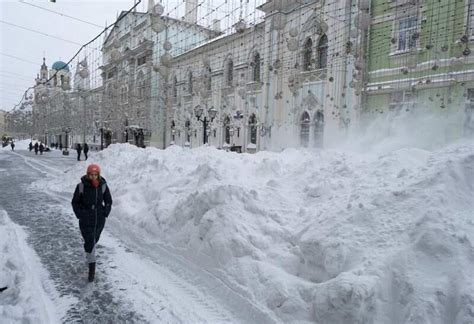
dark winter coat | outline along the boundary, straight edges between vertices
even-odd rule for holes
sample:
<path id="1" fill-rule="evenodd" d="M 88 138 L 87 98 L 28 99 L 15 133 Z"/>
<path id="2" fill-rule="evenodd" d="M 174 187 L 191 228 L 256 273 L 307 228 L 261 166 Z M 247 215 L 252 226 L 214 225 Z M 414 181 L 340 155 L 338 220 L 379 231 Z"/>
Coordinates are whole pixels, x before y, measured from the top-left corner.
<path id="1" fill-rule="evenodd" d="M 100 177 L 100 185 L 95 189 L 85 175 L 81 178 L 84 188 L 83 193 L 81 193 L 79 183 L 76 187 L 72 201 L 72 205 L 75 215 L 80 221 L 80 227 L 88 226 L 105 222 L 105 218 L 109 216 L 112 204 L 112 199 L 108 185 L 105 191 L 106 192 L 102 193 L 102 185 L 107 183 L 103 177 Z"/>
<path id="2" fill-rule="evenodd" d="M 37 151 L 38 151 L 39 145 L 40 144 L 36 143 L 34 145 L 34 150 Z"/>
<path id="3" fill-rule="evenodd" d="M 77 144 L 76 146 L 76 150 L 79 154 L 82 150 L 82 148 L 80 144 Z"/>
<path id="4" fill-rule="evenodd" d="M 87 142 L 86 144 L 85 142 L 83 149 L 84 153 L 88 153 L 89 149 Z"/>
<path id="5" fill-rule="evenodd" d="M 44 145 L 42 144 L 40 144 L 39 148 L 40 152 L 43 152 L 44 150 Z"/>

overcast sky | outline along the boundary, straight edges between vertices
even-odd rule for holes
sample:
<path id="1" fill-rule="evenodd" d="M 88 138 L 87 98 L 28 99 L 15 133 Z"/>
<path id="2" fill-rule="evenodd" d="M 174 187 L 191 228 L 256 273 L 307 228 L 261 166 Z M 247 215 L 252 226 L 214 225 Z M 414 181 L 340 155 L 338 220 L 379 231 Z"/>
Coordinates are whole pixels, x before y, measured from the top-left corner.
<path id="1" fill-rule="evenodd" d="M 56 60 L 67 61 L 75 54 L 82 44 L 86 43 L 102 31 L 107 20 L 108 25 L 116 19 L 117 13 L 131 8 L 134 4 L 134 0 L 56 0 L 55 4 L 48 0 L 0 0 L 0 36 L 1 40 L 0 57 L 0 109 L 11 110 L 15 104 L 19 103 L 24 92 L 28 87 L 34 85 L 34 80 L 41 66 L 44 55 L 49 69 Z M 261 0 L 205 0 L 199 0 L 200 6 L 198 19 L 202 25 L 210 24 L 213 18 L 220 18 L 230 14 L 232 20 L 236 20 L 241 13 L 245 18 L 253 15 L 255 6 L 265 1 Z M 162 0 L 166 13 L 175 18 L 183 16 L 184 11 L 183 0 Z M 137 9 L 142 12 L 146 11 L 149 0 L 142 0 Z M 222 26 L 223 30 L 229 27 L 230 22 L 223 22 Z M 55 11 L 71 17 L 62 16 L 46 10 Z M 240 11 L 240 3 L 246 4 L 244 8 Z M 78 21 L 72 18 L 83 19 L 86 23 Z M 43 34 L 51 35 L 58 38 L 49 37 Z"/>

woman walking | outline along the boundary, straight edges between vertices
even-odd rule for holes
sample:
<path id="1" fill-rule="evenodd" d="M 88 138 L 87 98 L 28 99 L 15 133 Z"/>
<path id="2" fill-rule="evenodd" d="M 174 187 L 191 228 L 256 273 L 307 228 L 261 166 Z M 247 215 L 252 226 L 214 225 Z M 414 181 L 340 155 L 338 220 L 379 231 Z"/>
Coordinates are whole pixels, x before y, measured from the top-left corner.
<path id="1" fill-rule="evenodd" d="M 95 253 L 95 246 L 99 239 L 105 224 L 105 220 L 110 214 L 112 203 L 112 198 L 105 179 L 100 176 L 100 167 L 94 163 L 88 166 L 86 175 L 81 178 L 81 182 L 76 187 L 72 201 L 72 206 L 75 214 L 79 221 L 79 225 L 82 236 L 84 240 L 84 249 L 86 253 L 86 257 L 89 267 L 89 273 L 88 278 L 89 282 L 93 282 L 95 275 L 96 260 Z"/>

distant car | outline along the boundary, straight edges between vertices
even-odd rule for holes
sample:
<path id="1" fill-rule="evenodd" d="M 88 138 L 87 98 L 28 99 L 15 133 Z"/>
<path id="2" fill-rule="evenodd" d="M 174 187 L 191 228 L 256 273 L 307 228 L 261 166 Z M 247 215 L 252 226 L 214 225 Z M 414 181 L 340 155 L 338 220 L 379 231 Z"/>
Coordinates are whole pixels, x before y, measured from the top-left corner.
<path id="1" fill-rule="evenodd" d="M 10 145 L 11 142 L 13 142 L 13 138 L 9 136 L 4 135 L 3 137 L 2 135 L 2 147 L 6 147 L 6 146 Z"/>

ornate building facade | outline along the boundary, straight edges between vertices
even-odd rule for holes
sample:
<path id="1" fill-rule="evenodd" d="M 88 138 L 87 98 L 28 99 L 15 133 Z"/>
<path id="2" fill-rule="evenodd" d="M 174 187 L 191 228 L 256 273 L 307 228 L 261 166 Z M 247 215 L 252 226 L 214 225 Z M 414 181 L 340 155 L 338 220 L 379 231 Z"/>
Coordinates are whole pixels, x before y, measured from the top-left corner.
<path id="1" fill-rule="evenodd" d="M 150 146 L 165 147 L 165 122 L 166 118 L 165 97 L 162 91 L 169 75 L 168 67 L 172 57 L 216 36 L 217 32 L 198 26 L 192 17 L 183 21 L 163 16 L 163 5 L 149 1 L 147 13 L 140 12 L 122 13 L 119 17 L 114 27 L 105 39 L 102 50 L 103 55 L 102 76 L 102 103 L 100 107 L 100 119 L 111 139 L 111 143 L 122 142 L 128 142 L 140 146 Z"/>
<path id="2" fill-rule="evenodd" d="M 255 152 L 261 150 L 279 150 L 289 147 L 325 147 L 345 137 L 349 128 L 363 126 L 362 120 L 373 120 L 373 113 L 412 111 L 424 105 L 448 116 L 456 115 L 455 126 L 445 131 L 447 137 L 454 138 L 474 129 L 474 79 L 472 53 L 474 11 L 472 1 L 391 1 L 351 0 L 335 1 L 305 0 L 298 1 L 270 0 L 257 8 L 264 17 L 251 24 L 242 17 L 225 35 L 220 33 L 217 21 L 212 30 L 197 25 L 198 3 L 194 0 L 185 0 L 186 14 L 182 21 L 164 16 L 164 7 L 150 0 L 147 12 L 123 12 L 103 42 L 99 82 L 91 88 L 85 58 L 76 68 L 72 90 L 70 68 L 62 61 L 55 62 L 49 71 L 44 60 L 36 81 L 33 110 L 34 132 L 46 142 L 65 142 L 66 131 L 72 134 L 67 143 L 86 142 L 98 144 L 100 138 L 105 144 L 127 142 L 140 146 L 166 147 L 172 145 L 195 147 L 205 143 L 220 148 L 244 152 Z"/>
<path id="3" fill-rule="evenodd" d="M 52 68 L 48 69 L 45 58 L 43 58 L 43 63 L 40 68 L 40 71 L 35 81 L 36 85 L 34 89 L 32 109 L 33 117 L 33 135 L 38 139 L 48 144 L 52 142 L 60 142 L 66 146 L 66 140 L 64 136 L 64 127 L 70 127 L 71 123 L 72 106 L 70 102 L 71 96 L 71 77 L 69 67 L 66 63 L 59 61 L 53 63 Z"/>
<path id="4" fill-rule="evenodd" d="M 260 150 L 278 150 L 288 147 L 321 147 L 342 136 L 349 125 L 357 121 L 359 97 L 354 85 L 358 74 L 354 68 L 355 54 L 350 45 L 362 39 L 357 35 L 351 42 L 350 33 L 358 7 L 351 6 L 351 1 L 333 2 L 327 5 L 320 1 L 307 1 L 296 3 L 292 1 L 269 1 L 258 8 L 265 13 L 264 21 L 248 28 L 243 20 L 235 24 L 235 33 L 213 41 L 177 56 L 173 60 L 169 82 L 167 86 L 167 143 L 194 147 L 206 143 L 218 147 L 237 151 L 254 152 Z M 337 17 L 326 12 L 340 13 Z"/>

